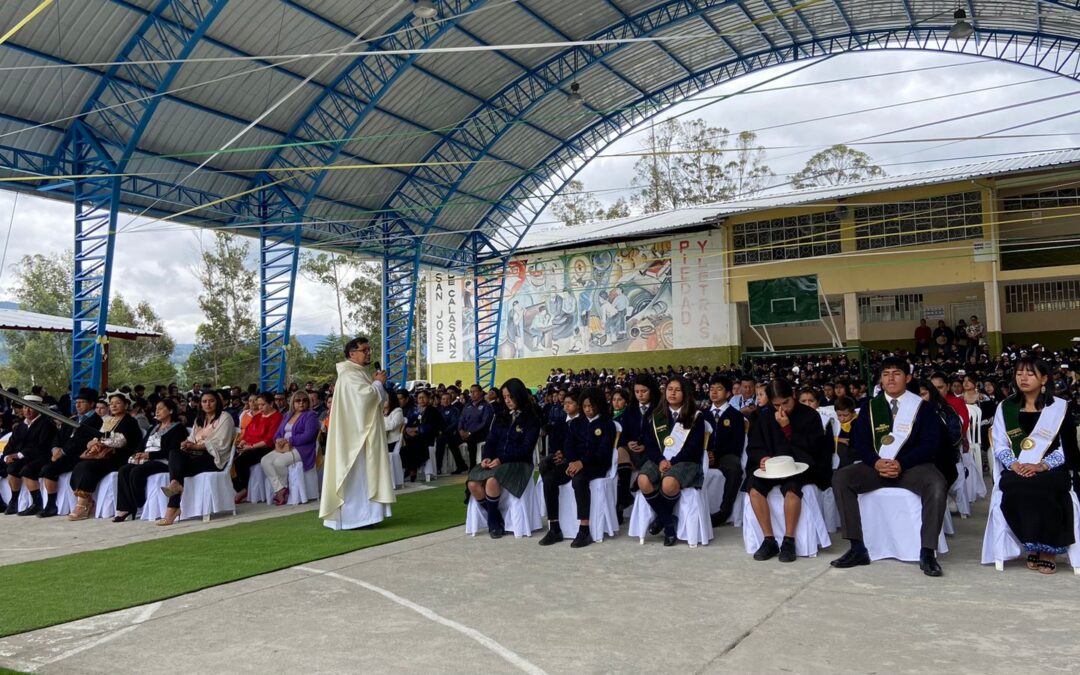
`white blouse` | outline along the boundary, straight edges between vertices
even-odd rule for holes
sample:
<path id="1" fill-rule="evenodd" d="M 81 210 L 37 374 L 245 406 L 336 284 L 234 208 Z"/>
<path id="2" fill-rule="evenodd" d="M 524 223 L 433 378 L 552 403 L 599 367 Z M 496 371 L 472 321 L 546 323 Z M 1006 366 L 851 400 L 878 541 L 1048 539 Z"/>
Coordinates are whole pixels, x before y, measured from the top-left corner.
<path id="1" fill-rule="evenodd" d="M 387 441 L 392 451 L 394 445 L 400 440 L 402 429 L 405 423 L 404 416 L 401 408 L 396 408 L 388 415 L 384 416 L 384 421 L 387 434 Z"/>

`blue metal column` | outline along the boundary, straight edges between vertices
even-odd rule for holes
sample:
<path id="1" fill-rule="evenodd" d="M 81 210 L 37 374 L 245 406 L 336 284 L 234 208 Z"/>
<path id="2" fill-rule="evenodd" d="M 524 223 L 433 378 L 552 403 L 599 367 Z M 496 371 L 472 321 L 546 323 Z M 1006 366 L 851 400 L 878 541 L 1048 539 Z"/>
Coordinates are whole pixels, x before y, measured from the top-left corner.
<path id="1" fill-rule="evenodd" d="M 482 259 L 477 251 L 473 267 L 474 299 L 474 337 L 475 351 L 474 358 L 476 383 L 486 388 L 497 386 L 496 374 L 506 269 L 509 256 L 499 255 Z"/>
<path id="2" fill-rule="evenodd" d="M 82 387 L 99 387 L 102 382 L 103 353 L 105 348 L 110 286 L 117 216 L 120 196 L 120 179 L 115 176 L 115 164 L 98 142 L 92 132 L 79 120 L 72 127 L 73 134 L 71 148 L 74 175 L 104 174 L 101 178 L 89 178 L 77 181 L 74 186 L 74 222 L 75 226 L 72 357 L 71 387 L 73 395 Z"/>
<path id="3" fill-rule="evenodd" d="M 296 277 L 298 268 L 301 236 L 301 227 L 297 225 L 263 226 L 260 232 L 260 390 L 266 391 L 284 392 L 286 388 L 287 368 L 287 348 L 290 342 L 291 322 Z"/>
<path id="4" fill-rule="evenodd" d="M 403 388 L 408 378 L 408 363 L 413 338 L 412 333 L 415 320 L 416 293 L 419 271 L 419 255 L 403 250 L 400 255 L 389 253 L 383 256 L 382 269 L 383 294 L 382 303 L 383 326 L 382 333 L 383 368 L 388 372 L 388 380 Z"/>

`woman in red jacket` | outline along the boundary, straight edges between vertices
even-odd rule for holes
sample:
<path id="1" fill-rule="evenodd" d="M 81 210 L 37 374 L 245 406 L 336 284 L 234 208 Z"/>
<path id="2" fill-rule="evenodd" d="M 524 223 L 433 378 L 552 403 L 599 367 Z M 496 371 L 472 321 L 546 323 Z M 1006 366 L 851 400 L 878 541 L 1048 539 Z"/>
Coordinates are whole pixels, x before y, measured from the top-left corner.
<path id="1" fill-rule="evenodd" d="M 274 393 L 264 392 L 256 397 L 254 414 L 237 443 L 234 463 L 235 475 L 233 485 L 237 493 L 235 503 L 246 501 L 251 467 L 258 465 L 263 457 L 274 448 L 274 436 L 280 426 L 282 415 L 274 408 Z"/>

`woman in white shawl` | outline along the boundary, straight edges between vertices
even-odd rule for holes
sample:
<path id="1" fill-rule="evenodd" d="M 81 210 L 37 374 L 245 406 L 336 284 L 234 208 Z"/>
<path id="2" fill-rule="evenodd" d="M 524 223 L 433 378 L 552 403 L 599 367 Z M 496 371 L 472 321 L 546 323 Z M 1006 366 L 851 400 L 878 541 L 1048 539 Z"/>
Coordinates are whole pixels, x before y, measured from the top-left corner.
<path id="1" fill-rule="evenodd" d="M 181 443 L 180 448 L 171 451 L 168 459 L 170 482 L 161 489 L 169 499 L 165 517 L 157 521 L 158 526 L 172 525 L 180 515 L 181 496 L 184 489 L 184 479 L 204 472 L 222 470 L 229 461 L 235 434 L 235 426 L 231 415 L 224 412 L 224 402 L 219 392 L 203 392 L 200 401 L 200 410 L 189 438 Z"/>

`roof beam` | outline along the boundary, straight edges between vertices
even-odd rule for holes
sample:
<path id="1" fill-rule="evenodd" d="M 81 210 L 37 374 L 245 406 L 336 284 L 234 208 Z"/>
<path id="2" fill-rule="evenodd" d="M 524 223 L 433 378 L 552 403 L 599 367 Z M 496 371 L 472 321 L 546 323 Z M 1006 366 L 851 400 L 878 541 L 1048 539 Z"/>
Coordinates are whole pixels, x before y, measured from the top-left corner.
<path id="1" fill-rule="evenodd" d="M 734 2 L 734 6 L 737 7 L 747 20 L 748 25 L 752 27 L 769 46 L 775 49 L 777 46 L 770 36 L 760 27 L 753 16 L 741 2 Z"/>
<path id="2" fill-rule="evenodd" d="M 728 49 L 738 57 L 742 57 L 742 53 L 729 38 L 724 35 L 721 29 L 708 15 L 705 11 L 701 11 L 696 0 L 690 0 L 691 4 L 700 12 L 700 17 L 708 26 L 714 30 L 718 38 L 726 45 Z"/>
<path id="3" fill-rule="evenodd" d="M 762 0 L 765 5 L 773 16 L 771 18 L 784 30 L 788 37 L 789 42 L 793 45 L 797 44 L 799 42 L 793 31 L 788 25 L 783 16 L 779 15 L 775 6 L 770 0 Z M 816 39 L 816 35 L 812 32 L 810 32 L 810 37 Z"/>

